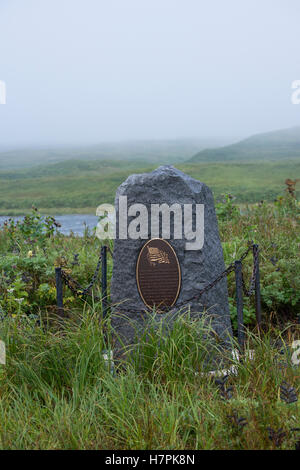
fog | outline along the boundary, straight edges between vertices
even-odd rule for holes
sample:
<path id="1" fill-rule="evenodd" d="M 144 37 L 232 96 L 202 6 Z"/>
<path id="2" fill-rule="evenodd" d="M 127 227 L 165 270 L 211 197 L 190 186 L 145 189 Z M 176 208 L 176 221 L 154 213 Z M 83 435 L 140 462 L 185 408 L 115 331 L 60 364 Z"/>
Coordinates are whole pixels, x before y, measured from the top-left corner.
<path id="1" fill-rule="evenodd" d="M 237 138 L 260 132 L 300 125 L 300 106 L 291 104 L 292 82 L 300 78 L 300 4 L 298 0 L 91 0 L 0 0 L 0 80 L 5 81 L 7 93 L 5 105 L 0 105 L 0 146 L 76 144 L 126 140 L 225 137 Z"/>

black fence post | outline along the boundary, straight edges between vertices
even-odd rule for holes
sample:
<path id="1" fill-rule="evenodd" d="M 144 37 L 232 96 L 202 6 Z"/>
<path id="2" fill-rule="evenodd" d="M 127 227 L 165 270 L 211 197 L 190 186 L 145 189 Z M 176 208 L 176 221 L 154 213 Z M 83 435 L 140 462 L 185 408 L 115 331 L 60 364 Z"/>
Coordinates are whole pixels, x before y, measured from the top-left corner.
<path id="1" fill-rule="evenodd" d="M 260 328 L 261 324 L 261 302 L 260 281 L 259 260 L 259 247 L 256 243 L 253 246 L 253 259 L 254 263 L 256 263 L 255 286 L 255 301 L 256 319 L 258 328 Z"/>
<path id="2" fill-rule="evenodd" d="M 108 307 L 107 292 L 107 247 L 105 244 L 101 249 L 101 258 L 102 262 L 101 267 L 102 269 L 101 274 L 102 294 L 102 310 L 103 318 L 105 318 L 107 314 Z"/>
<path id="3" fill-rule="evenodd" d="M 59 315 L 63 316 L 64 315 L 63 302 L 63 293 L 62 276 L 61 269 L 62 268 L 59 267 L 55 268 L 56 290 L 57 305 L 58 309 L 57 310 Z"/>
<path id="4" fill-rule="evenodd" d="M 238 341 L 241 352 L 244 350 L 244 332 L 243 309 L 243 292 L 242 269 L 242 262 L 239 260 L 235 262 L 235 271 L 236 293 L 237 315 L 238 340 Z"/>

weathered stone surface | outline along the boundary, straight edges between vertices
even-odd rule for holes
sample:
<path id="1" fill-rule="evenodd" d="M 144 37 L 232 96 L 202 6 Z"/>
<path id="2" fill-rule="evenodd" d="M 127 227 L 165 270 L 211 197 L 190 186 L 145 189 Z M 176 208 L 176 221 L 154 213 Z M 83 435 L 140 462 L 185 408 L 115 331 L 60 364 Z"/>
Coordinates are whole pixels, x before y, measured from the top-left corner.
<path id="1" fill-rule="evenodd" d="M 130 239 L 122 240 L 118 238 L 118 203 L 120 195 L 127 196 L 128 207 L 136 203 L 142 203 L 147 207 L 150 215 L 150 203 L 163 204 L 204 204 L 204 245 L 201 250 L 189 251 L 185 249 L 186 239 L 174 239 L 173 229 L 169 240 L 176 253 L 180 264 L 182 280 L 180 293 L 176 303 L 170 314 L 157 314 L 157 322 L 165 318 L 168 323 L 177 316 L 179 308 L 190 309 L 191 316 L 198 317 L 204 313 L 211 321 L 216 332 L 223 337 L 231 333 L 231 326 L 228 303 L 227 282 L 226 278 L 221 281 L 213 288 L 201 297 L 200 301 L 188 301 L 208 283 L 212 281 L 225 269 L 222 248 L 220 241 L 212 191 L 203 183 L 194 179 L 171 166 L 162 166 L 150 173 L 130 175 L 118 188 L 115 201 L 117 214 L 117 238 L 114 245 L 114 262 L 111 289 L 111 299 L 113 306 L 112 324 L 125 343 L 131 343 L 135 335 L 134 328 L 144 330 L 149 314 L 145 312 L 145 306 L 139 294 L 136 281 L 136 265 L 139 253 L 146 241 L 141 239 L 135 240 Z M 150 222 L 148 238 L 151 238 Z M 128 225 L 133 218 L 128 217 Z M 130 319 L 130 323 L 124 319 Z"/>

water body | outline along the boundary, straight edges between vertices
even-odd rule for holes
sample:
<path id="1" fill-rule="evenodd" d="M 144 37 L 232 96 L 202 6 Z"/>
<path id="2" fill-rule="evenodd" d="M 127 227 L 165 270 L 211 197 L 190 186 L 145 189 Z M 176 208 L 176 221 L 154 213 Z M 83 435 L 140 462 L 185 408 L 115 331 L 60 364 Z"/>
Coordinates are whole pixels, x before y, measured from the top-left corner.
<path id="1" fill-rule="evenodd" d="M 62 215 L 54 216 L 55 220 L 62 226 L 58 230 L 65 235 L 69 235 L 72 232 L 79 236 L 83 236 L 85 228 L 86 226 L 91 230 L 96 227 L 99 219 L 93 215 L 71 214 L 69 215 Z M 16 217 L 8 216 L 0 216 L 0 228 L 7 219 L 21 220 L 24 217 L 20 216 Z"/>

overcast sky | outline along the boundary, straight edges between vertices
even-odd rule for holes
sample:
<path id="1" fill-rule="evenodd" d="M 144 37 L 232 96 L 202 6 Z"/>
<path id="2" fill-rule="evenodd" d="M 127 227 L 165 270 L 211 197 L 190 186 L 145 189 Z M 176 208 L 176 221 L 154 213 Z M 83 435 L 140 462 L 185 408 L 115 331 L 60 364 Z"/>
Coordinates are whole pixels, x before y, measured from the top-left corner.
<path id="1" fill-rule="evenodd" d="M 25 0 L 0 0 L 0 79 L 7 83 L 7 105 L 0 105 L 0 145 L 87 143 L 128 139 L 173 139 L 185 137 L 242 137 L 259 132 L 300 125 L 300 106 L 291 104 L 292 82 L 300 78 L 300 0 Z"/>

